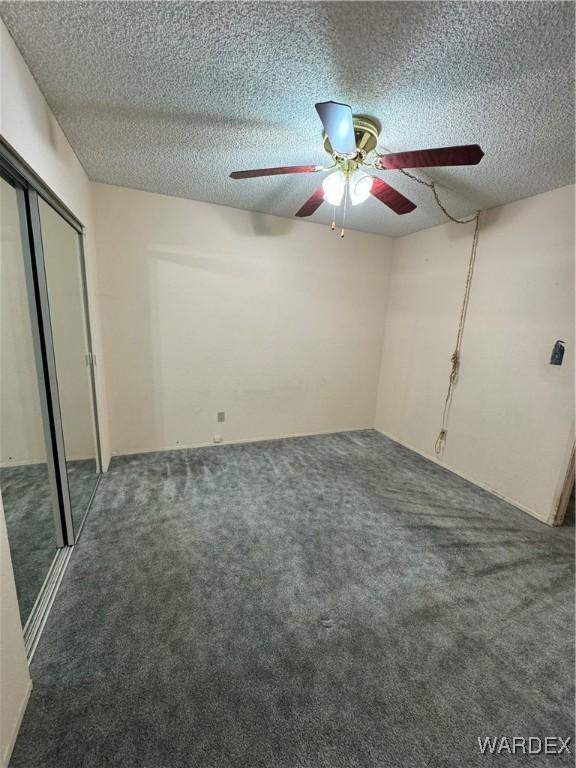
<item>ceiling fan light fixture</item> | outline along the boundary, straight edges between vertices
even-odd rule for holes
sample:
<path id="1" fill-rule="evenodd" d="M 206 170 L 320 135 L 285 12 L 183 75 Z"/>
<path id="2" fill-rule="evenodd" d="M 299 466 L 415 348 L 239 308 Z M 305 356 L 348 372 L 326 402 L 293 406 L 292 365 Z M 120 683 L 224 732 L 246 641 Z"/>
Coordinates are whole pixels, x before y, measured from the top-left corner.
<path id="1" fill-rule="evenodd" d="M 370 196 L 373 180 L 371 176 L 361 170 L 357 169 L 352 174 L 350 178 L 349 185 L 350 200 L 353 206 L 355 206 L 365 201 Z"/>
<path id="2" fill-rule="evenodd" d="M 359 169 L 363 166 L 380 171 L 391 169 L 403 171 L 410 176 L 405 169 L 451 166 L 477 165 L 485 154 L 479 145 L 461 145 L 381 154 L 376 150 L 381 128 L 379 121 L 367 115 L 353 114 L 349 105 L 331 101 L 317 103 L 315 107 L 324 129 L 323 148 L 332 159 L 332 166 L 314 165 L 284 166 L 236 171 L 229 174 L 232 179 L 248 179 L 275 175 L 310 173 L 333 170 L 313 192 L 294 215 L 300 218 L 308 217 L 315 213 L 325 201 L 336 208 L 343 204 L 343 222 L 345 218 L 348 198 L 352 206 L 358 205 L 371 196 L 398 215 L 407 214 L 415 209 L 416 205 L 377 175 L 370 175 Z M 365 160 L 372 152 L 376 152 L 376 159 L 372 161 Z M 333 214 L 332 229 L 336 228 Z"/>
<path id="3" fill-rule="evenodd" d="M 322 185 L 325 201 L 334 206 L 339 206 L 343 198 L 346 184 L 346 180 L 344 175 L 339 169 L 330 174 L 323 180 Z"/>

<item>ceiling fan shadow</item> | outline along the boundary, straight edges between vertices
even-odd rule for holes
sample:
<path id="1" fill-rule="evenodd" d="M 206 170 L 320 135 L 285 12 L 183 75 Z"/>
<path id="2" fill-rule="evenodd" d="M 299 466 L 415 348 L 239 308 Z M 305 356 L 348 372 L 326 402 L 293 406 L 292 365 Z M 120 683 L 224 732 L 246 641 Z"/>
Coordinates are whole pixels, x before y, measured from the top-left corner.
<path id="1" fill-rule="evenodd" d="M 383 114 L 380 107 L 385 95 L 393 92 L 399 82 L 406 83 L 407 79 L 417 79 L 419 75 L 414 66 L 414 53 L 428 36 L 431 22 L 438 12 L 432 7 L 436 4 L 418 3 L 418 10 L 412 13 L 409 3 L 370 3 L 343 2 L 339 3 L 318 3 L 324 38 L 328 41 L 332 53 L 330 65 L 337 86 L 331 96 L 342 94 L 344 101 L 350 100 L 350 94 L 354 94 L 354 101 L 368 107 L 377 114 Z M 373 44 L 362 34 L 350 34 L 351 29 L 374 30 L 378 44 Z M 407 20 L 408 16 L 411 45 L 406 44 Z M 378 109 L 371 108 L 373 103 L 378 105 Z"/>
<path id="2" fill-rule="evenodd" d="M 287 134 L 286 124 L 280 122 L 242 118 L 217 112 L 194 112 L 142 107 L 124 104 L 98 103 L 87 101 L 67 101 L 65 105 L 54 104 L 54 112 L 65 127 L 73 132 L 79 127 L 88 124 L 105 134 L 117 136 L 123 143 L 143 145 L 147 143 L 161 141 L 163 146 L 186 147 L 203 152 L 208 163 L 218 152 L 229 152 L 231 146 L 260 147 L 263 141 L 282 140 Z"/>

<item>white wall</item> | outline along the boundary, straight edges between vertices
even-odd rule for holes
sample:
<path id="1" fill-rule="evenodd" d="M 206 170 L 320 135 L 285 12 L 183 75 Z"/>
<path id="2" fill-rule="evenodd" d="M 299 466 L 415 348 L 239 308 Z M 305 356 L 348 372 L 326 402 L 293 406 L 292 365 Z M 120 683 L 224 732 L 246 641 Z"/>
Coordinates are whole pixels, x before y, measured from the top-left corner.
<path id="1" fill-rule="evenodd" d="M 9 547 L 2 503 L 0 498 L 0 671 L 0 759 L 2 768 L 6 768 L 15 742 L 17 733 L 31 689 L 31 683 L 22 635 Z"/>
<path id="2" fill-rule="evenodd" d="M 574 436 L 574 186 L 568 186 L 483 213 L 476 266 L 461 357 L 461 370 L 454 396 L 443 463 L 451 469 L 492 490 L 547 522 L 552 520 L 566 472 Z M 394 240 L 376 421 L 376 428 L 432 459 L 438 434 L 466 276 L 473 227 L 450 223 Z M 562 367 L 549 366 L 550 351 L 556 338 L 568 342 Z"/>
<path id="3" fill-rule="evenodd" d="M 387 286 L 389 239 L 351 231 L 342 241 L 327 227 L 95 183 L 93 193 L 96 213 L 99 278 L 101 287 L 104 346 L 106 351 L 112 450 L 118 454 L 211 443 L 215 434 L 232 441 L 363 428 L 373 425 Z M 226 411 L 226 422 L 218 425 L 215 412 Z"/>
<path id="4" fill-rule="evenodd" d="M 127 453 L 210 443 L 216 433 L 229 442 L 372 426 L 433 459 L 464 287 L 473 227 L 449 224 L 394 240 L 354 232 L 342 243 L 324 227 L 95 183 L 93 192 L 95 205 L 113 451 Z M 573 250 L 573 187 L 566 187 L 484 213 L 459 378 L 450 419 L 447 445 L 441 461 L 449 468 L 550 523 L 561 491 L 573 441 Z M 567 353 L 562 368 L 548 365 L 554 340 L 567 341 Z M 226 410 L 226 423 L 216 424 L 218 410 Z M 382 354 L 377 347 L 383 332 Z"/>

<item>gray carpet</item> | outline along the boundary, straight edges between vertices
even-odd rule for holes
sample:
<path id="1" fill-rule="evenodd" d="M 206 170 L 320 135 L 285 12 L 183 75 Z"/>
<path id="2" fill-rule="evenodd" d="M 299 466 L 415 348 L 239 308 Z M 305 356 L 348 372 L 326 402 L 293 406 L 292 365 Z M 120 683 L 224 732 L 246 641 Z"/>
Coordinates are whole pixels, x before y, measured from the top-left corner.
<path id="1" fill-rule="evenodd" d="M 0 468 L 0 485 L 18 597 L 21 620 L 24 626 L 56 553 L 56 546 L 50 496 L 50 484 L 46 464 L 37 464 L 5 467 Z"/>
<path id="2" fill-rule="evenodd" d="M 0 485 L 22 624 L 25 624 L 57 551 L 51 502 L 50 485 L 46 463 L 0 467 Z M 67 468 L 71 502 L 75 524 L 79 527 L 90 500 L 97 477 L 94 460 L 67 461 Z"/>
<path id="3" fill-rule="evenodd" d="M 479 755 L 477 736 L 573 736 L 574 529 L 552 529 L 374 432 L 360 432 L 117 458 L 101 484 L 32 665 L 34 688 L 10 768 L 420 768 L 485 766 L 495 759 Z M 539 766 L 573 764 L 563 756 L 510 758 L 515 765 Z"/>

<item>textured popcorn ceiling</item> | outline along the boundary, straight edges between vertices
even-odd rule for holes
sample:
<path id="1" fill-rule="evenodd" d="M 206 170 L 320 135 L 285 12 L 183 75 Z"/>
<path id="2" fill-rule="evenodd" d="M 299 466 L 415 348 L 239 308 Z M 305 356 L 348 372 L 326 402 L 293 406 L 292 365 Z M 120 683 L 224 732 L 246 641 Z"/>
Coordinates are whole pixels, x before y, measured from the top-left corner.
<path id="1" fill-rule="evenodd" d="M 574 181 L 574 4 L 550 2 L 408 3 L 126 2 L 0 2 L 1 15 L 89 176 L 98 181 L 290 217 L 321 181 L 319 174 L 234 181 L 227 178 L 231 170 L 268 166 L 325 162 L 314 102 L 332 99 L 351 104 L 353 111 L 377 116 L 382 122 L 381 147 L 394 151 L 479 142 L 487 155 L 478 167 L 430 171 L 430 175 L 448 188 L 441 194 L 458 215 L 533 195 Z M 373 199 L 351 211 L 349 223 L 354 228 L 396 236 L 445 221 L 427 189 L 392 171 L 385 178 L 419 204 L 415 212 L 399 217 Z M 325 204 L 311 220 L 328 222 L 332 213 Z"/>

